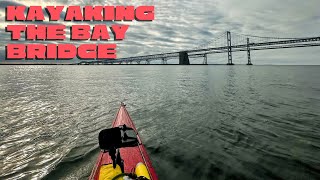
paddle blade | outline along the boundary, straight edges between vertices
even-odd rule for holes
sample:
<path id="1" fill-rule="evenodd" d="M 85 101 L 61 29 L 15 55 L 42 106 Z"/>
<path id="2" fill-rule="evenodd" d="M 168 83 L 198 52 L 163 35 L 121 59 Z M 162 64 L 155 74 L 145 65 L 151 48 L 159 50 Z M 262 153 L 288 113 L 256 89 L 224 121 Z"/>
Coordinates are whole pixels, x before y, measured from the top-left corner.
<path id="1" fill-rule="evenodd" d="M 99 145 L 102 150 L 110 150 L 112 148 L 118 148 L 120 147 L 122 142 L 121 133 L 121 129 L 119 128 L 113 128 L 109 129 L 106 129 L 102 130 L 99 134 Z"/>

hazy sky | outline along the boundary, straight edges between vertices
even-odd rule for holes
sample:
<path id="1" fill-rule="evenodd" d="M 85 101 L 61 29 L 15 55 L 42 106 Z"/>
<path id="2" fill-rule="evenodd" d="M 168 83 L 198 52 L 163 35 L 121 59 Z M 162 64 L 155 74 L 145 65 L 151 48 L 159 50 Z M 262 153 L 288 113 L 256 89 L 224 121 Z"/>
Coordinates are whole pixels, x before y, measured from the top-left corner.
<path id="1" fill-rule="evenodd" d="M 10 34 L 4 32 L 4 29 L 7 24 L 4 20 L 4 7 L 15 2 L 19 4 L 30 5 L 88 5 L 155 5 L 155 20 L 152 22 L 139 22 L 125 23 L 130 25 L 125 41 L 117 42 L 118 46 L 117 50 L 118 57 L 124 57 L 191 49 L 210 41 L 223 32 L 228 31 L 236 33 L 264 36 L 299 37 L 320 36 L 320 0 L 308 0 L 304 1 L 298 0 L 219 0 L 154 0 L 134 0 L 130 1 L 124 0 L 58 0 L 49 2 L 38 0 L 26 0 L 6 1 L 0 0 L 0 17 L 1 21 L 0 38 L 1 43 L 0 48 L 0 58 L 4 60 L 4 50 L 5 44 L 9 43 Z M 310 48 L 304 48 L 280 50 L 272 50 L 256 52 L 252 52 L 252 59 L 254 64 L 320 64 L 320 47 L 314 47 Z M 227 63 L 227 54 L 214 54 L 209 56 L 209 63 Z M 234 63 L 246 63 L 246 53 L 234 53 Z M 199 59 L 191 62 L 200 62 L 203 60 Z M 89 22 L 80 22 L 84 24 Z M 71 25 L 71 22 L 65 25 Z"/>

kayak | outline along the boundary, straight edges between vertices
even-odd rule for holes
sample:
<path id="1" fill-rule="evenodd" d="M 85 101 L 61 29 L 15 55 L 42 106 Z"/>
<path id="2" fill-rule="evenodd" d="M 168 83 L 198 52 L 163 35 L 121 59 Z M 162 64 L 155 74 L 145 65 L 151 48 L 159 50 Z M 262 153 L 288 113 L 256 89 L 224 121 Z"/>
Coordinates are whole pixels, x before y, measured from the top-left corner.
<path id="1" fill-rule="evenodd" d="M 109 180 L 136 179 L 131 176 L 135 176 L 137 180 L 138 179 L 145 179 L 156 180 L 158 179 L 154 168 L 153 167 L 148 154 L 145 147 L 142 142 L 137 130 L 126 108 L 125 104 L 121 103 L 121 105 L 112 124 L 112 128 L 103 130 L 99 134 L 99 145 L 101 149 L 97 160 L 95 165 L 89 178 L 91 180 Z"/>

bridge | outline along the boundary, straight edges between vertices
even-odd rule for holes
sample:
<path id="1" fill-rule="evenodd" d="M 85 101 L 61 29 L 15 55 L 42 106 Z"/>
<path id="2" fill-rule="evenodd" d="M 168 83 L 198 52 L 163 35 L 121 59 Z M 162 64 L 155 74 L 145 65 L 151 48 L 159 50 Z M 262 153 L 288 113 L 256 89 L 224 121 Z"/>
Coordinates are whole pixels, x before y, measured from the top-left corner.
<path id="1" fill-rule="evenodd" d="M 282 37 L 269 37 L 257 36 L 241 34 L 233 33 L 232 36 L 230 31 L 218 34 L 214 39 L 206 43 L 192 49 L 188 50 L 165 53 L 154 54 L 141 56 L 137 56 L 124 58 L 104 60 L 102 61 L 83 61 L 78 64 L 149 64 L 153 61 L 157 60 L 161 60 L 161 64 L 167 64 L 168 61 L 174 59 L 179 59 L 179 65 L 190 65 L 190 58 L 196 58 L 203 57 L 203 64 L 208 64 L 207 58 L 209 54 L 223 53 L 227 53 L 227 65 L 233 65 L 232 53 L 235 52 L 247 51 L 247 65 L 252 65 L 251 56 L 251 51 L 267 50 L 274 49 L 281 49 L 294 48 L 309 47 L 320 46 L 320 37 L 302 37 L 298 38 Z"/>

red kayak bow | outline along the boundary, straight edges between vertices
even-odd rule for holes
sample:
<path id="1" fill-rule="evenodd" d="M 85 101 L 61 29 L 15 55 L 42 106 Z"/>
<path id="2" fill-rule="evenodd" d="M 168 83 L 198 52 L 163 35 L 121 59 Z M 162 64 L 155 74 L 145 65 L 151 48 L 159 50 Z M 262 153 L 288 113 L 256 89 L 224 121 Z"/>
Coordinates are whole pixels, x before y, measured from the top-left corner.
<path id="1" fill-rule="evenodd" d="M 145 147 L 142 142 L 137 130 L 123 103 L 122 102 L 115 119 L 112 125 L 112 129 L 119 129 L 123 130 L 126 137 L 128 137 L 126 134 L 126 129 L 127 131 L 131 130 L 133 132 L 130 134 L 134 134 L 136 143 L 127 143 L 128 145 L 123 145 L 116 148 L 121 160 L 123 164 L 121 168 L 124 172 L 122 173 L 130 173 L 134 171 L 138 163 L 142 163 L 145 165 L 148 172 L 151 180 L 156 180 L 158 179 L 155 171 L 148 155 Z M 102 178 L 99 178 L 101 172 L 101 167 L 108 164 L 115 164 L 115 160 L 110 156 L 110 150 L 108 151 L 103 148 L 102 147 L 105 140 L 102 134 L 107 130 L 103 130 L 99 135 L 99 140 L 100 148 L 104 149 L 100 152 L 96 163 L 93 169 L 89 179 L 92 180 L 98 180 Z M 109 138 L 109 142 L 106 143 L 111 143 L 110 140 L 110 135 Z M 115 137 L 114 135 L 111 137 Z M 110 145 L 105 145 L 108 146 Z"/>

